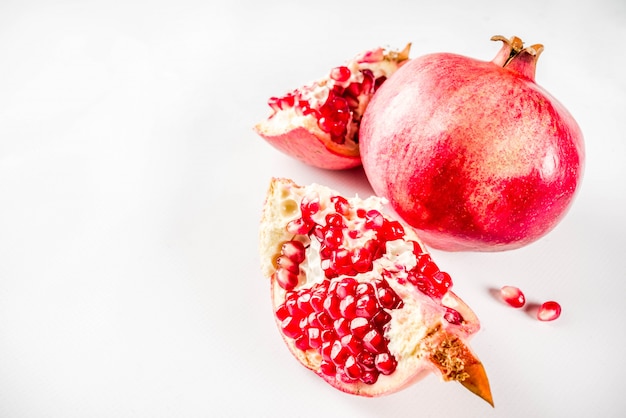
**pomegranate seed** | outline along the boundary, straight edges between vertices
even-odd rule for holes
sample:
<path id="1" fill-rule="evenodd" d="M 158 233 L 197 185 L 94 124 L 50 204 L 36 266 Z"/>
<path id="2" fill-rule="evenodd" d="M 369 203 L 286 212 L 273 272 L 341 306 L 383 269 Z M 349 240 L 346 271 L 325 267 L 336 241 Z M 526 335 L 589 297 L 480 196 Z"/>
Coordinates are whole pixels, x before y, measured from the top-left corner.
<path id="1" fill-rule="evenodd" d="M 350 334 L 350 321 L 345 318 L 340 318 L 336 320 L 335 320 L 333 324 L 333 328 L 336 334 L 339 338 L 341 338 L 346 335 Z"/>
<path id="2" fill-rule="evenodd" d="M 352 355 L 358 355 L 362 350 L 362 344 L 359 339 L 358 339 L 353 335 L 349 334 L 342 337 L 340 341 L 342 345 L 348 349 Z"/>
<path id="3" fill-rule="evenodd" d="M 358 353 L 357 360 L 364 370 L 374 370 L 376 369 L 375 360 L 375 356 L 370 352 L 366 350 L 362 350 L 359 354 Z"/>
<path id="4" fill-rule="evenodd" d="M 462 324 L 463 323 L 463 319 L 460 313 L 457 311 L 453 309 L 449 308 L 446 307 L 446 312 L 444 315 L 444 319 L 451 324 L 458 325 Z"/>
<path id="5" fill-rule="evenodd" d="M 344 298 L 350 295 L 351 296 L 355 295 L 355 291 L 358 283 L 356 279 L 348 277 L 344 279 L 339 283 L 337 284 L 336 289 L 336 293 L 339 298 Z"/>
<path id="6" fill-rule="evenodd" d="M 324 301 L 324 311 L 333 319 L 337 319 L 341 318 L 341 313 L 339 309 L 340 299 L 335 296 L 329 294 Z"/>
<path id="7" fill-rule="evenodd" d="M 321 334 L 319 328 L 309 328 L 307 331 L 307 336 L 310 347 L 316 349 L 321 346 L 322 342 L 321 338 Z"/>
<path id="8" fill-rule="evenodd" d="M 500 290 L 500 294 L 503 300 L 512 307 L 519 308 L 523 307 L 525 304 L 525 296 L 522 291 L 518 288 L 513 286 L 503 286 Z"/>
<path id="9" fill-rule="evenodd" d="M 373 317 L 378 311 L 378 304 L 376 298 L 373 296 L 366 294 L 357 299 L 356 304 L 356 315 L 360 317 L 369 318 Z"/>
<path id="10" fill-rule="evenodd" d="M 369 321 L 365 318 L 361 317 L 358 317 L 351 320 L 349 328 L 351 333 L 356 337 L 362 339 L 365 335 L 371 328 Z"/>
<path id="11" fill-rule="evenodd" d="M 294 342 L 296 347 L 301 350 L 305 351 L 311 348 L 308 338 L 306 335 L 301 335 L 297 337 L 296 337 Z"/>
<path id="12" fill-rule="evenodd" d="M 332 345 L 331 350 L 330 357 L 334 364 L 338 366 L 343 365 L 350 354 L 348 349 L 342 345 L 340 341 L 336 340 Z"/>
<path id="13" fill-rule="evenodd" d="M 387 309 L 396 309 L 401 307 L 403 302 L 395 292 L 389 287 L 385 287 L 378 289 L 377 293 L 379 301 L 382 306 Z"/>
<path id="14" fill-rule="evenodd" d="M 281 328 L 285 336 L 296 339 L 298 337 L 302 334 L 302 330 L 299 325 L 299 321 L 293 317 L 288 317 L 281 322 Z"/>
<path id="15" fill-rule="evenodd" d="M 551 321 L 555 320 L 560 317 L 561 312 L 561 308 L 560 304 L 554 301 L 547 301 L 542 304 L 539 308 L 537 314 L 537 318 L 541 321 Z"/>
<path id="16" fill-rule="evenodd" d="M 290 315 L 286 308 L 284 304 L 283 304 L 279 306 L 275 313 L 277 319 L 282 322 L 285 319 Z"/>
<path id="17" fill-rule="evenodd" d="M 383 310 L 380 310 L 371 320 L 373 324 L 374 324 L 379 328 L 381 328 L 391 320 L 391 315 L 387 312 Z"/>
<path id="18" fill-rule="evenodd" d="M 386 343 L 383 337 L 380 332 L 376 329 L 371 329 L 363 338 L 363 342 L 366 348 L 370 351 L 374 353 L 383 353 L 386 349 Z"/>
<path id="19" fill-rule="evenodd" d="M 343 317 L 351 319 L 356 317 L 356 302 L 355 297 L 351 295 L 347 295 L 345 298 L 340 301 L 340 311 Z"/>
<path id="20" fill-rule="evenodd" d="M 305 248 L 301 241 L 292 240 L 284 243 L 281 248 L 281 254 L 296 264 L 299 264 L 303 262 L 305 258 Z"/>
<path id="21" fill-rule="evenodd" d="M 351 76 L 351 72 L 349 68 L 345 66 L 341 66 L 332 69 L 330 75 L 331 78 L 339 82 L 343 82 L 347 81 L 350 77 Z"/>
<path id="22" fill-rule="evenodd" d="M 321 344 L 320 349 L 320 353 L 322 357 L 323 360 L 328 362 L 332 362 L 331 355 L 333 345 L 334 341 L 325 341 Z"/>
<path id="23" fill-rule="evenodd" d="M 373 264 L 371 252 L 366 248 L 361 247 L 356 249 L 352 251 L 351 260 L 352 266 L 355 271 L 359 273 L 363 273 L 371 270 Z"/>
<path id="24" fill-rule="evenodd" d="M 310 300 L 312 296 L 311 293 L 307 292 L 299 295 L 297 299 L 297 304 L 298 308 L 302 311 L 307 312 L 311 310 Z"/>
<path id="25" fill-rule="evenodd" d="M 398 363 L 393 356 L 387 352 L 383 352 L 376 355 L 375 360 L 375 364 L 377 369 L 381 374 L 388 375 L 394 372 Z"/>
<path id="26" fill-rule="evenodd" d="M 325 375 L 329 376 L 333 376 L 336 372 L 336 368 L 335 364 L 330 361 L 326 360 L 323 360 L 320 364 L 320 371 Z"/>
<path id="27" fill-rule="evenodd" d="M 359 379 L 361 375 L 361 370 L 354 356 L 350 355 L 351 356 L 348 356 L 345 362 L 344 371 L 347 376 L 352 379 Z"/>
<path id="28" fill-rule="evenodd" d="M 287 224 L 287 231 L 292 234 L 308 235 L 314 225 L 313 221 L 306 220 L 302 218 L 298 218 L 291 221 Z"/>
<path id="29" fill-rule="evenodd" d="M 279 256 L 276 260 L 277 267 L 280 269 L 284 269 L 294 274 L 299 274 L 300 268 L 298 263 L 296 263 L 292 260 L 284 256 Z"/>
<path id="30" fill-rule="evenodd" d="M 288 270 L 283 268 L 278 268 L 275 273 L 276 281 L 278 282 L 279 286 L 286 290 L 291 290 L 295 288 L 299 283 L 299 279 L 298 275 Z"/>
<path id="31" fill-rule="evenodd" d="M 360 380 L 366 384 L 370 384 L 370 385 L 374 384 L 378 380 L 379 374 L 377 371 L 373 370 L 369 371 L 363 371 L 361 375 Z"/>
<path id="32" fill-rule="evenodd" d="M 337 213 L 343 215 L 348 215 L 350 211 L 350 205 L 347 199 L 342 196 L 334 196 L 330 198 L 331 202 L 333 202 Z"/>

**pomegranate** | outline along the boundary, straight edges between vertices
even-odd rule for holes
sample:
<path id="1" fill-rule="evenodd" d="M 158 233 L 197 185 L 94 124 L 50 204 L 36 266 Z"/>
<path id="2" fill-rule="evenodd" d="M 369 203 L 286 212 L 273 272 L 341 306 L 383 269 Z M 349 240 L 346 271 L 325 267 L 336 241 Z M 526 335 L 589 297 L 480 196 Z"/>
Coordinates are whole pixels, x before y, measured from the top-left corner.
<path id="1" fill-rule="evenodd" d="M 289 92 L 279 97 L 271 97 L 268 102 L 272 114 L 264 121 L 255 126 L 255 131 L 277 149 L 309 165 L 321 168 L 338 170 L 361 166 L 358 141 L 358 132 L 362 115 L 372 96 L 382 83 L 396 71 L 408 59 L 410 44 L 401 51 L 389 51 L 379 48 L 361 53 L 344 65 L 332 69 L 326 77 Z"/>
<path id="2" fill-rule="evenodd" d="M 503 45 L 491 63 L 449 53 L 436 53 L 413 59 L 399 69 L 378 91 L 371 101 L 361 122 L 360 147 L 364 170 L 375 192 L 389 199 L 391 205 L 404 220 L 417 229 L 426 244 L 441 250 L 499 251 L 519 248 L 537 240 L 555 227 L 569 209 L 581 182 L 584 162 L 583 136 L 577 124 L 566 108 L 534 81 L 537 60 L 543 49 L 541 44 L 524 48 L 521 39 L 496 36 L 491 39 L 503 41 Z"/>
<path id="3" fill-rule="evenodd" d="M 493 405 L 488 380 L 483 366 L 467 344 L 468 339 L 479 330 L 479 321 L 470 308 L 451 291 L 452 283 L 450 275 L 440 270 L 410 227 L 384 214 L 383 199 L 374 196 L 366 199 L 344 197 L 337 192 L 320 185 L 299 186 L 289 179 L 273 179 L 270 185 L 260 228 L 260 248 L 263 274 L 271 279 L 271 295 L 276 322 L 289 349 L 298 360 L 334 387 L 348 393 L 369 397 L 380 396 L 402 389 L 432 372 L 447 380 L 458 381 L 464 386 Z"/>

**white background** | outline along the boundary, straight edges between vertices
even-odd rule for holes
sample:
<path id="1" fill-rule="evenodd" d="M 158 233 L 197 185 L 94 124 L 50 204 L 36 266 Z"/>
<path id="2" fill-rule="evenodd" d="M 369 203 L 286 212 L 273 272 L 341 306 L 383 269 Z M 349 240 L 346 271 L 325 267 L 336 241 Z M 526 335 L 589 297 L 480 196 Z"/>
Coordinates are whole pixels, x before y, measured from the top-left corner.
<path id="1" fill-rule="evenodd" d="M 626 3 L 619 0 L 540 1 L 362 2 L 229 1 L 226 6 L 200 0 L 57 1 L 23 2 L 4 0 L 0 3 L 0 418 L 66 417 L 453 417 L 617 417 L 626 414 L 624 344 L 626 340 L 626 223 L 623 212 L 626 201 L 625 137 L 626 85 L 623 43 L 626 38 Z M 472 344 L 490 374 L 495 410 L 454 383 L 443 383 L 433 376 L 395 395 L 370 400 L 340 393 L 298 364 L 288 353 L 273 322 L 268 284 L 259 274 L 256 237 L 261 205 L 271 176 L 286 176 L 301 183 L 320 182 L 348 194 L 371 192 L 361 169 L 336 173 L 306 167 L 275 151 L 252 132 L 252 126 L 269 114 L 266 99 L 318 77 L 363 50 L 379 46 L 399 48 L 412 41 L 412 57 L 443 50 L 490 61 L 501 45 L 488 40 L 496 33 L 546 45 L 537 70 L 537 82 L 559 99 L 577 119 L 586 137 L 587 163 L 582 190 L 565 220 L 548 236 L 524 249 L 496 254 L 434 252 L 437 262 L 454 276 L 456 290 L 474 309 L 483 323 Z M 507 283 L 521 286 L 531 304 L 554 298 L 563 305 L 563 316 L 554 323 L 540 323 L 529 313 L 504 306 L 491 291 Z"/>

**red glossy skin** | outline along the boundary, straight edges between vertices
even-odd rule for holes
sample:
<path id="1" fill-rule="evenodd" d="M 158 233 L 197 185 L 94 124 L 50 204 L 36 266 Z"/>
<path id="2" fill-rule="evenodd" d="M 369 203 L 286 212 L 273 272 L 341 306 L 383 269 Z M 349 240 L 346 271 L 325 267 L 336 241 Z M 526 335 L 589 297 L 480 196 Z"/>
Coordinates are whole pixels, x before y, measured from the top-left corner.
<path id="1" fill-rule="evenodd" d="M 573 118 L 562 105 L 534 82 L 534 61 L 531 69 L 510 68 L 453 54 L 434 54 L 411 60 L 379 89 L 366 111 L 361 125 L 360 146 L 364 169 L 375 192 L 388 198 L 399 215 L 421 232 L 420 237 L 431 247 L 446 250 L 500 251 L 521 247 L 538 239 L 555 227 L 571 205 L 581 180 L 584 162 L 584 149 L 582 133 Z"/>

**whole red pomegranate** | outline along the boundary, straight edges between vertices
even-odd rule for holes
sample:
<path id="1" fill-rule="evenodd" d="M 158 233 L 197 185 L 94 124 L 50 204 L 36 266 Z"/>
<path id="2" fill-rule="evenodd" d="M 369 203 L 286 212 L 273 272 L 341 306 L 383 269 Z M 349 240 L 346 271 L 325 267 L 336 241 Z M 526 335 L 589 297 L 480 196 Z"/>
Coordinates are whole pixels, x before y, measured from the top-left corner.
<path id="1" fill-rule="evenodd" d="M 278 150 L 307 164 L 320 168 L 336 170 L 356 167 L 361 165 L 358 142 L 358 134 L 361 117 L 373 94 L 408 58 L 410 44 L 401 51 L 388 51 L 382 48 L 378 48 L 360 53 L 345 65 L 333 68 L 327 76 L 289 92 L 279 97 L 271 97 L 268 102 L 272 110 L 268 118 L 255 126 L 255 131 Z"/>
<path id="2" fill-rule="evenodd" d="M 560 103 L 534 81 L 536 61 L 544 46 L 536 45 L 524 48 L 521 39 L 496 36 L 491 39 L 503 41 L 503 46 L 493 61 L 487 62 L 448 53 L 430 54 L 410 61 L 396 72 L 378 91 L 367 108 L 361 123 L 360 142 L 363 167 L 376 194 L 387 198 L 401 217 L 417 229 L 426 244 L 444 250 L 500 251 L 521 247 L 538 239 L 554 228 L 569 208 L 581 182 L 584 162 L 583 136 L 575 120 Z"/>
<path id="3" fill-rule="evenodd" d="M 449 275 L 438 268 L 410 227 L 383 214 L 384 199 L 376 197 L 365 199 L 343 197 L 337 192 L 319 185 L 299 186 L 289 179 L 273 179 L 270 185 L 260 228 L 260 249 L 263 275 L 271 278 L 271 296 L 277 325 L 291 353 L 304 365 L 337 389 L 362 396 L 379 396 L 399 390 L 434 372 L 444 379 L 456 381 L 493 405 L 487 376 L 481 363 L 466 342 L 479 328 L 478 319 L 466 304 L 451 291 L 452 281 Z"/>

